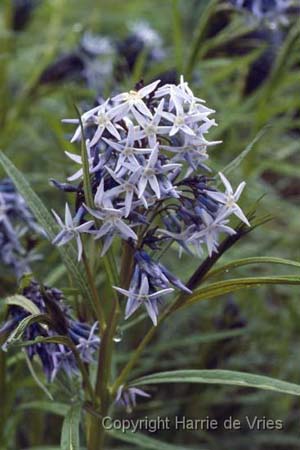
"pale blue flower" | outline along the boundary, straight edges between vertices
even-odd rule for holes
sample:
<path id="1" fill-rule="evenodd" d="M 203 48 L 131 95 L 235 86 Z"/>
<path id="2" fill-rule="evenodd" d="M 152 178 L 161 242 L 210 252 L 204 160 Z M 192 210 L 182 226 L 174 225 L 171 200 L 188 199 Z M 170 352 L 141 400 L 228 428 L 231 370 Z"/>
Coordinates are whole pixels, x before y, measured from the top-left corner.
<path id="1" fill-rule="evenodd" d="M 158 80 L 138 90 L 132 90 L 128 92 L 122 93 L 112 98 L 113 102 L 118 105 L 115 109 L 117 113 L 116 116 L 116 120 L 120 120 L 130 112 L 135 115 L 136 111 L 148 117 L 152 118 L 151 112 L 144 101 L 145 98 L 154 91 L 160 82 L 160 80 Z"/>
<path id="2" fill-rule="evenodd" d="M 138 306 L 144 305 L 150 318 L 155 326 L 157 325 L 158 308 L 157 303 L 158 299 L 163 295 L 173 292 L 174 288 L 168 288 L 164 289 L 154 292 L 150 292 L 148 277 L 144 274 L 141 275 L 141 279 L 140 283 L 138 279 L 137 272 L 133 278 L 133 282 L 128 291 L 120 287 L 113 286 L 116 290 L 127 297 L 128 297 L 125 313 L 125 319 L 127 319 L 140 307 Z"/>
<path id="3" fill-rule="evenodd" d="M 136 405 L 136 397 L 139 396 L 146 398 L 151 398 L 150 394 L 149 394 L 142 390 L 138 388 L 132 387 L 126 387 L 122 384 L 118 389 L 115 401 L 115 403 L 125 407 L 126 411 L 126 412 L 131 413 L 133 409 Z"/>
<path id="4" fill-rule="evenodd" d="M 52 212 L 61 230 L 53 240 L 52 242 L 54 245 L 61 246 L 65 244 L 74 238 L 76 239 L 78 254 L 78 261 L 80 261 L 82 256 L 83 248 L 80 233 L 86 233 L 90 232 L 90 229 L 93 225 L 95 221 L 91 220 L 80 225 L 77 224 L 77 219 L 73 219 L 68 205 L 66 202 L 65 209 L 65 224 L 53 209 Z"/>
<path id="5" fill-rule="evenodd" d="M 218 214 L 219 218 L 225 218 L 232 214 L 236 215 L 239 219 L 247 225 L 250 226 L 250 223 L 241 209 L 236 203 L 239 199 L 246 184 L 245 182 L 241 182 L 234 193 L 230 183 L 224 175 L 220 171 L 219 175 L 221 180 L 225 187 L 225 193 L 223 193 L 212 191 L 207 191 L 207 195 L 208 195 L 216 201 L 224 205 Z"/>

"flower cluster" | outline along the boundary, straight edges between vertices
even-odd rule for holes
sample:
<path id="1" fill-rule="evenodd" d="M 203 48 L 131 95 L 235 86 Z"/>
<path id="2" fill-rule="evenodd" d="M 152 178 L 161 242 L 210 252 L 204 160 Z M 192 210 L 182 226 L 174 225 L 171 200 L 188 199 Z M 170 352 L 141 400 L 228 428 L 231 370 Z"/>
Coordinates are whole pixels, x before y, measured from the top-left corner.
<path id="1" fill-rule="evenodd" d="M 289 24 L 289 19 L 294 8 L 298 8 L 299 13 L 299 0 L 235 0 L 231 0 L 232 4 L 239 9 L 244 9 L 250 12 L 255 19 L 261 21 L 265 23 L 271 28 L 277 28 L 279 24 L 285 26 Z"/>
<path id="2" fill-rule="evenodd" d="M 92 327 L 86 323 L 75 320 L 72 317 L 69 308 L 64 304 L 62 292 L 58 289 L 45 286 L 40 286 L 36 281 L 31 281 L 29 285 L 23 289 L 22 294 L 32 302 L 42 314 L 48 314 L 51 326 L 35 323 L 30 324 L 24 331 L 23 342 L 30 341 L 40 337 L 44 338 L 62 335 L 69 337 L 76 347 L 82 361 L 89 364 L 93 361 L 95 353 L 99 348 L 100 343 L 100 339 L 97 332 L 98 324 L 96 321 Z M 63 371 L 69 376 L 78 373 L 78 368 L 73 352 L 65 345 L 58 343 L 36 343 L 26 347 L 27 353 L 31 360 L 36 354 L 39 358 L 48 381 L 53 381 L 59 371 Z M 9 311 L 9 316 L 7 320 L 0 330 L 0 335 L 7 335 L 13 332 L 21 321 L 30 314 L 28 311 L 19 306 L 10 306 Z M 6 350 L 10 342 L 10 336 L 1 349 Z"/>
<path id="3" fill-rule="evenodd" d="M 86 232 L 102 242 L 101 256 L 106 253 L 115 239 L 120 239 L 132 248 L 134 256 L 134 265 L 129 286 L 115 287 L 119 292 L 127 297 L 126 318 L 131 316 L 140 305 L 144 305 L 154 324 L 157 323 L 158 309 L 162 296 L 171 292 L 175 288 L 190 292 L 185 285 L 150 254 L 175 241 L 181 250 L 202 255 L 206 246 L 209 256 L 218 251 L 219 234 L 235 234 L 234 229 L 229 226 L 229 216 L 234 215 L 249 226 L 248 221 L 237 203 L 245 185 L 243 181 L 234 192 L 225 175 L 219 173 L 226 192 L 221 192 L 212 186 L 213 179 L 207 176 L 210 171 L 206 164 L 208 159 L 207 149 L 220 141 L 208 142 L 206 135 L 211 127 L 216 126 L 216 122 L 211 116 L 214 111 L 206 106 L 202 100 L 194 95 L 187 82 L 181 76 L 179 84 L 160 85 L 159 80 L 145 86 L 140 84 L 133 90 L 108 99 L 82 115 L 81 121 L 84 131 L 83 137 L 78 119 L 69 119 L 64 121 L 78 125 L 70 141 L 86 140 L 91 186 L 94 197 L 94 207 L 86 205 L 82 188 L 83 167 L 81 156 L 66 151 L 66 156 L 79 165 L 79 170 L 69 177 L 69 181 L 80 180 L 78 185 L 54 183 L 64 191 L 77 191 L 77 209 L 73 220 L 67 205 L 65 223 L 55 214 L 61 230 L 53 243 L 62 245 L 72 238 L 77 238 L 79 259 L 82 253 L 81 235 Z"/>
<path id="4" fill-rule="evenodd" d="M 16 277 L 19 278 L 26 272 L 30 272 L 30 264 L 41 257 L 33 251 L 34 241 L 32 233 L 40 235 L 44 232 L 38 225 L 29 210 L 22 196 L 16 192 L 15 187 L 9 179 L 0 180 L 0 264 L 8 267 L 12 269 Z"/>

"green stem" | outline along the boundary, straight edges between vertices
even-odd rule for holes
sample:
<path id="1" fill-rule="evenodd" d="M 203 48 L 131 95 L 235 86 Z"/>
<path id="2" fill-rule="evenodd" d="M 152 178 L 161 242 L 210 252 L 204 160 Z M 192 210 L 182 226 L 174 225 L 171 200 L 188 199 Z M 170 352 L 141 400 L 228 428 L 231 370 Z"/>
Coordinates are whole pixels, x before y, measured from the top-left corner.
<path id="1" fill-rule="evenodd" d="M 106 326 L 104 311 L 99 297 L 97 288 L 95 284 L 87 258 L 85 253 L 83 250 L 83 261 L 88 280 L 92 291 L 92 294 L 95 312 L 98 322 L 99 320 L 100 329 L 100 333 L 104 333 Z"/>
<path id="2" fill-rule="evenodd" d="M 0 396 L 2 405 L 0 409 L 0 443 L 4 444 L 3 439 L 4 435 L 5 423 L 5 413 L 6 407 L 5 409 L 6 388 L 6 356 L 4 352 L 0 350 Z"/>
<path id="3" fill-rule="evenodd" d="M 111 372 L 111 365 L 114 343 L 113 339 L 115 335 L 120 314 L 119 301 L 114 301 L 114 303 L 109 320 L 109 325 L 106 329 L 101 342 L 101 349 L 98 366 L 97 378 L 95 390 L 96 403 L 101 402 L 101 416 L 103 417 L 107 414 L 110 404 L 111 397 L 109 385 Z M 105 431 L 98 417 L 91 418 L 89 434 L 88 450 L 102 450 L 103 448 L 105 436 Z"/>
<path id="4" fill-rule="evenodd" d="M 126 242 L 124 242 L 123 246 L 123 250 L 121 266 L 120 277 L 120 284 L 124 289 L 128 289 L 133 270 L 134 260 L 134 248 L 131 246 Z"/>
<path id="5" fill-rule="evenodd" d="M 158 321 L 157 326 L 152 326 L 142 340 L 136 349 L 134 353 L 126 365 L 121 372 L 119 376 L 113 385 L 111 390 L 114 395 L 118 388 L 127 380 L 128 376 L 133 368 L 136 364 L 143 352 L 148 343 L 149 343 L 157 330 L 159 325 L 167 318 L 171 311 L 173 306 L 173 302 L 165 310 L 161 315 Z"/>

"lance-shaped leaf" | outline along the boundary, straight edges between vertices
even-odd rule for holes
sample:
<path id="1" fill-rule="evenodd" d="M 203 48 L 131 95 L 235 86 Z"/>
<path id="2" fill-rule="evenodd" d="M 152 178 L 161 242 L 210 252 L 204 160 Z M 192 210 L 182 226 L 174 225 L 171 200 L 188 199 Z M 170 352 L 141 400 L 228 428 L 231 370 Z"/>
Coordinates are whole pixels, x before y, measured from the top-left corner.
<path id="1" fill-rule="evenodd" d="M 9 336 L 5 343 L 2 347 L 3 350 L 6 351 L 8 347 L 12 346 L 16 343 L 19 342 L 23 335 L 27 327 L 35 323 L 50 323 L 50 319 L 48 315 L 44 314 L 33 314 L 24 318 L 12 332 Z"/>
<path id="2" fill-rule="evenodd" d="M 6 305 L 11 306 L 18 306 L 24 309 L 30 313 L 33 314 L 39 314 L 40 312 L 39 308 L 29 299 L 22 295 L 17 294 L 12 296 L 8 297 L 3 301 Z"/>
<path id="3" fill-rule="evenodd" d="M 136 446 L 140 449 L 155 450 L 159 449 L 162 450 L 183 450 L 183 447 L 171 444 L 169 444 L 137 432 L 133 432 L 130 430 L 124 432 L 112 429 L 108 431 L 109 436 L 111 436 L 116 439 L 132 444 Z M 184 447 L 186 450 L 190 447 Z"/>
<path id="4" fill-rule="evenodd" d="M 259 287 L 263 285 L 300 285 L 300 276 L 272 276 L 270 277 L 251 277 L 221 281 L 204 286 L 196 291 L 191 295 L 184 297 L 180 302 L 176 302 L 172 311 L 180 309 L 183 307 L 189 306 L 203 300 L 210 299 L 240 290 L 255 287 Z"/>
<path id="5" fill-rule="evenodd" d="M 217 370 L 183 370 L 163 372 L 158 373 L 139 378 L 131 382 L 130 385 L 135 386 L 139 386 L 164 383 L 203 383 L 208 384 L 231 385 L 242 387 L 249 387 L 300 396 L 300 385 L 283 381 L 270 377 L 243 372 L 215 369 Z"/>
<path id="6" fill-rule="evenodd" d="M 64 420 L 62 429 L 61 438 L 61 450 L 80 450 L 80 445 L 79 430 L 81 415 L 81 404 L 73 404 L 69 410 Z"/>
<path id="7" fill-rule="evenodd" d="M 41 411 L 64 417 L 66 416 L 69 410 L 69 405 L 64 403 L 56 402 L 53 401 L 49 402 L 40 400 L 20 404 L 18 409 L 23 410 L 34 410 Z"/>
<path id="8" fill-rule="evenodd" d="M 248 257 L 250 258 L 245 258 L 237 260 L 232 261 L 227 264 L 217 268 L 209 271 L 206 275 L 203 276 L 202 281 L 206 280 L 208 278 L 214 277 L 222 273 L 227 272 L 233 269 L 241 267 L 247 265 L 255 265 L 257 266 L 261 264 L 275 264 L 288 266 L 293 267 L 300 268 L 300 262 L 285 259 L 277 257 Z"/>

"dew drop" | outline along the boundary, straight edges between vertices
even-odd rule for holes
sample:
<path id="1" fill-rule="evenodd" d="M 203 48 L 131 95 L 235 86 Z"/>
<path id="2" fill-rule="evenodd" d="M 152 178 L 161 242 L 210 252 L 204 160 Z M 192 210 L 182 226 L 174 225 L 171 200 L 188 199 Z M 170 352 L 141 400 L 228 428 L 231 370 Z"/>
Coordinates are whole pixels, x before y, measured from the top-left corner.
<path id="1" fill-rule="evenodd" d="M 121 342 L 123 338 L 123 332 L 121 328 L 119 326 L 116 331 L 116 333 L 114 337 L 113 336 L 113 341 L 117 343 Z"/>

